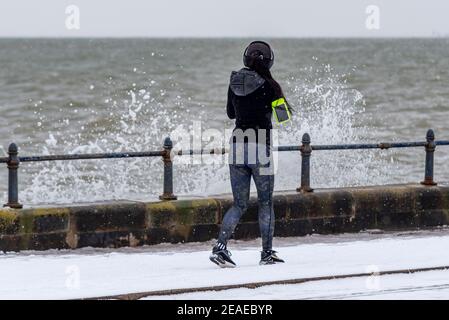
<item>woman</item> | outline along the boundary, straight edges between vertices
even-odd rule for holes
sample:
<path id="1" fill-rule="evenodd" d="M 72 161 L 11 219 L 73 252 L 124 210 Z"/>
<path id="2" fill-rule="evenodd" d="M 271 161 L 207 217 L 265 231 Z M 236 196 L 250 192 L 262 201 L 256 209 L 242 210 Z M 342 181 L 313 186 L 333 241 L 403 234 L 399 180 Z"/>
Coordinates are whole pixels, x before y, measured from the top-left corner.
<path id="1" fill-rule="evenodd" d="M 227 242 L 232 235 L 241 217 L 246 211 L 250 193 L 250 181 L 252 176 L 257 189 L 259 223 L 262 240 L 261 265 L 285 262 L 272 250 L 272 243 L 275 221 L 272 198 L 274 181 L 271 154 L 272 104 L 279 99 L 284 97 L 281 87 L 273 78 L 270 71 L 274 61 L 274 55 L 269 45 L 262 41 L 254 41 L 246 48 L 243 58 L 245 68 L 231 74 L 227 105 L 227 114 L 230 119 L 235 119 L 235 128 L 231 139 L 230 166 L 230 177 L 234 201 L 233 205 L 226 213 L 223 220 L 217 242 L 213 248 L 210 260 L 221 267 L 233 267 L 237 265 L 230 259 L 231 254 L 227 249 Z"/>

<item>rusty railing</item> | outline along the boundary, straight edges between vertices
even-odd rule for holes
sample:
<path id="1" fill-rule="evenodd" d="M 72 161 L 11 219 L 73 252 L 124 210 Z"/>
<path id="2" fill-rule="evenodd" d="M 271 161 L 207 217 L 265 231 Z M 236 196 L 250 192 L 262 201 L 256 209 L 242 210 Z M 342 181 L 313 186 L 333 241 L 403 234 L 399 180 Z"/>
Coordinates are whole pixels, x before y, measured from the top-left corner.
<path id="1" fill-rule="evenodd" d="M 173 167 L 172 154 L 180 156 L 187 155 L 212 154 L 224 154 L 228 151 L 224 148 L 209 150 L 192 150 L 172 152 L 173 147 L 173 143 L 169 137 L 165 138 L 162 150 L 158 151 L 85 154 L 54 155 L 36 156 L 26 156 L 20 157 L 18 154 L 18 148 L 16 144 L 10 143 L 8 150 L 8 157 L 0 158 L 0 163 L 7 163 L 8 172 L 8 202 L 3 206 L 18 209 L 24 206 L 19 202 L 18 179 L 18 173 L 20 162 L 62 161 L 71 160 L 100 159 L 130 158 L 143 157 L 162 157 L 164 167 L 163 182 L 163 193 L 158 197 L 162 200 L 176 200 L 177 198 L 173 191 Z M 402 142 L 370 144 L 350 144 L 328 145 L 311 145 L 311 139 L 309 134 L 305 133 L 302 138 L 302 144 L 294 146 L 282 146 L 274 147 L 273 150 L 278 152 L 291 151 L 299 151 L 301 155 L 301 174 L 300 185 L 296 190 L 299 192 L 314 192 L 310 185 L 310 163 L 312 151 L 329 150 L 383 149 L 400 148 L 424 147 L 426 153 L 424 179 L 421 183 L 427 186 L 432 186 L 436 185 L 434 178 L 434 153 L 437 146 L 449 145 L 449 141 L 435 141 L 435 136 L 433 130 L 429 129 L 426 136 L 426 141 L 420 142 Z"/>

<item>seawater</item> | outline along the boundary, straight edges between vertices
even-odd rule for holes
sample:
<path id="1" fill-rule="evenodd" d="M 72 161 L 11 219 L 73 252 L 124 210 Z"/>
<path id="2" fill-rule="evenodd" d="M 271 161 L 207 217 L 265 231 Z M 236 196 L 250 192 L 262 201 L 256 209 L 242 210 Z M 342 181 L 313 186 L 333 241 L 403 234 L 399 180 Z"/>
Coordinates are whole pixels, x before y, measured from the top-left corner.
<path id="1" fill-rule="evenodd" d="M 8 145 L 12 141 L 19 145 L 21 155 L 137 151 L 160 149 L 165 136 L 193 129 L 195 122 L 200 122 L 202 131 L 232 129 L 233 121 L 226 118 L 225 105 L 230 72 L 242 67 L 242 53 L 249 39 L 0 39 L 0 156 L 5 156 Z M 303 133 L 308 132 L 314 144 L 424 140 L 427 128 L 433 128 L 438 139 L 448 139 L 449 100 L 449 41 L 445 39 L 270 39 L 277 59 L 272 70 L 296 111 L 292 123 L 279 128 L 279 145 L 300 144 Z M 20 199 L 25 204 L 79 202 L 114 199 L 155 199 L 162 191 L 162 162 L 159 158 L 23 163 L 20 169 Z M 312 187 L 335 187 L 417 182 L 423 180 L 424 164 L 424 150 L 417 148 L 393 150 L 319 151 L 312 153 Z M 175 161 L 175 194 L 200 196 L 230 192 L 228 168 L 223 159 L 204 159 L 200 161 L 177 157 Z M 299 184 L 300 156 L 296 151 L 279 153 L 275 190 L 295 189 Z M 449 182 L 449 148 L 439 147 L 435 155 L 435 181 Z M 0 196 L 6 201 L 6 167 L 0 171 Z"/>

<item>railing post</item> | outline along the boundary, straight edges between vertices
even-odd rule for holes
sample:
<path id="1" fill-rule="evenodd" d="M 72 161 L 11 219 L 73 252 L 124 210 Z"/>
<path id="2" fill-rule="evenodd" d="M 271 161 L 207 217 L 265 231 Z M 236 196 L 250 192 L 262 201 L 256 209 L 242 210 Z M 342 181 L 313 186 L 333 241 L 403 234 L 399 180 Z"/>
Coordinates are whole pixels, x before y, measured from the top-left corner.
<path id="1" fill-rule="evenodd" d="M 10 143 L 8 150 L 9 158 L 7 163 L 8 171 L 8 203 L 5 204 L 4 207 L 8 207 L 16 209 L 19 209 L 23 207 L 18 201 L 18 170 L 20 161 L 18 157 L 18 146 L 14 143 Z"/>
<path id="2" fill-rule="evenodd" d="M 164 168 L 163 185 L 163 194 L 159 196 L 159 199 L 164 200 L 176 200 L 177 198 L 173 193 L 173 163 L 171 157 L 171 151 L 173 147 L 173 144 L 170 137 L 165 138 L 163 148 L 164 148 L 163 157 Z"/>
<path id="3" fill-rule="evenodd" d="M 427 142 L 425 148 L 426 153 L 425 168 L 425 176 L 424 181 L 421 182 L 421 184 L 429 186 L 433 186 L 438 184 L 433 180 L 434 172 L 434 153 L 436 148 L 434 131 L 431 129 L 427 130 L 426 139 Z"/>
<path id="4" fill-rule="evenodd" d="M 300 148 L 301 156 L 302 160 L 301 171 L 301 184 L 299 188 L 297 188 L 297 192 L 311 192 L 314 190 L 310 186 L 310 160 L 312 149 L 310 145 L 311 141 L 309 134 L 305 133 L 302 138 L 302 144 Z"/>

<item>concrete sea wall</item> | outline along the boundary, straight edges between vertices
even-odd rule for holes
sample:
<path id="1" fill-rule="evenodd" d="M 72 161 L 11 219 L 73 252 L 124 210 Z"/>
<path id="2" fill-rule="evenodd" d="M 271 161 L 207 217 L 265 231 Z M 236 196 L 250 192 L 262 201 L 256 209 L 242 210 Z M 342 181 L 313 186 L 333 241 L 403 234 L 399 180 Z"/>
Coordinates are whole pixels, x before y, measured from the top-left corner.
<path id="1" fill-rule="evenodd" d="M 74 204 L 67 206 L 41 206 L 34 208 L 12 209 L 0 209 L 0 251 L 41 250 L 60 248 L 141 246 L 166 242 L 176 243 L 181 242 L 206 241 L 216 237 L 223 215 L 232 204 L 232 198 L 228 196 L 168 201 L 141 202 L 133 201 L 117 201 L 100 203 Z M 277 192 L 274 197 L 274 205 L 276 216 L 275 236 L 285 237 L 292 236 L 300 236 L 314 233 L 325 234 L 329 233 L 356 232 L 366 229 L 410 229 L 431 227 L 445 225 L 449 223 L 449 186 L 427 186 L 411 184 L 353 188 L 319 189 L 311 193 Z M 234 234 L 236 239 L 247 239 L 259 237 L 257 214 L 257 200 L 252 196 L 248 210 Z"/>

